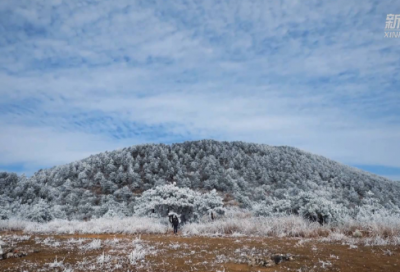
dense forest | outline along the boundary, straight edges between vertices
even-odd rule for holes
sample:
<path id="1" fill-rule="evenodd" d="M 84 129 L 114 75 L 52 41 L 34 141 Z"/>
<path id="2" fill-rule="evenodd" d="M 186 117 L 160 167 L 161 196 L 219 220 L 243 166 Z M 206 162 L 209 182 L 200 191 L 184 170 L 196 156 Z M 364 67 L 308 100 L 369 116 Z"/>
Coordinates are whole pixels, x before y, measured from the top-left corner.
<path id="1" fill-rule="evenodd" d="M 146 190 L 175 183 L 177 187 L 186 188 L 202 193 L 216 189 L 218 196 L 222 198 L 225 207 L 237 207 L 248 210 L 258 216 L 277 214 L 300 214 L 314 220 L 339 220 L 344 216 L 356 217 L 381 212 L 399 214 L 400 200 L 400 184 L 389 180 L 292 147 L 282 146 L 277 147 L 265 145 L 240 142 L 221 142 L 210 140 L 203 140 L 170 145 L 160 144 L 150 144 L 134 146 L 90 156 L 82 160 L 44 170 L 40 170 L 29 178 L 11 173 L 0 173 L 0 191 L 1 219 L 17 217 L 35 221 L 48 221 L 55 218 L 83 220 L 113 215 L 128 216 L 135 213 L 135 207 L 142 205 L 140 196 Z"/>

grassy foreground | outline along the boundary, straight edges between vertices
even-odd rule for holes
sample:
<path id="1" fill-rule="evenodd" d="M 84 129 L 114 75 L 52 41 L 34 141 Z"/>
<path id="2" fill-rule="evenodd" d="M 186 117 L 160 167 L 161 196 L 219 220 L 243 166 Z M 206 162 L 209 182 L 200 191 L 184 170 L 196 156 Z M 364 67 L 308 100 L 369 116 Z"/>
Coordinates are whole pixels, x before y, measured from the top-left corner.
<path id="1" fill-rule="evenodd" d="M 27 235 L 19 231 L 1 231 L 4 243 L 20 250 L 26 251 L 29 255 L 25 257 L 0 260 L 0 271 L 150 271 L 400 271 L 400 247 L 392 245 L 378 246 L 370 246 L 350 244 L 339 241 L 335 242 L 312 238 L 289 238 L 238 236 L 209 237 L 174 235 L 169 232 L 165 234 L 144 234 L 140 235 L 126 234 L 56 234 L 52 235 L 34 234 Z M 246 261 L 247 256 L 265 256 L 278 253 L 289 254 L 293 255 L 294 259 L 271 267 L 250 266 Z"/>

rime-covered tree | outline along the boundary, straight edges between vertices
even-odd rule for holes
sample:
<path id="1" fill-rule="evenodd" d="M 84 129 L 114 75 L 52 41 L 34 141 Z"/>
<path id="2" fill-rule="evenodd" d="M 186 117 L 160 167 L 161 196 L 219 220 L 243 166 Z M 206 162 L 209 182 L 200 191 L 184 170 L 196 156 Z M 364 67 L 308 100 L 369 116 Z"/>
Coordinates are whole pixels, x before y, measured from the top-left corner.
<path id="1" fill-rule="evenodd" d="M 136 201 L 137 205 L 135 208 L 135 213 L 142 215 L 160 217 L 166 217 L 171 211 L 181 215 L 181 219 L 183 222 L 190 221 L 194 221 L 211 212 L 218 214 L 223 214 L 224 212 L 222 199 L 215 190 L 208 193 L 201 194 L 188 188 L 180 188 L 172 184 L 161 186 L 145 191 Z"/>

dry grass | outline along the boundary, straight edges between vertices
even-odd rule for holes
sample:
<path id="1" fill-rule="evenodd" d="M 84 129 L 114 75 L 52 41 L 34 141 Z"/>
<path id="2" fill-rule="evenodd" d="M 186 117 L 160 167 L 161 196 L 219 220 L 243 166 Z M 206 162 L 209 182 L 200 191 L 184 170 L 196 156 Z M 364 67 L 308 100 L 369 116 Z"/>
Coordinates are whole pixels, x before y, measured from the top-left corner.
<path id="1" fill-rule="evenodd" d="M 400 245 L 400 219 L 396 218 L 377 218 L 366 221 L 357 221 L 350 219 L 338 225 L 326 225 L 322 226 L 317 223 L 308 221 L 298 216 L 270 217 L 252 217 L 246 213 L 232 213 L 215 221 L 205 221 L 197 223 L 187 224 L 182 227 L 182 233 L 186 236 L 207 236 L 211 237 L 220 236 L 246 236 L 269 237 L 321 238 L 338 237 L 345 239 L 349 239 L 356 236 L 359 238 L 370 238 L 371 244 L 375 239 L 381 245 L 385 243 L 388 245 Z M 162 219 L 138 217 L 131 217 L 129 218 L 107 218 L 95 219 L 87 222 L 81 221 L 75 221 L 57 220 L 43 224 L 14 220 L 0 221 L 0 230 L 23 230 L 25 233 L 34 234 L 113 234 L 121 233 L 126 234 L 163 234 L 167 232 L 169 227 L 167 219 Z"/>
<path id="2" fill-rule="evenodd" d="M 20 259 L 10 259 L 0 261 L 0 271 L 65 271 L 69 268 L 76 272 L 85 271 L 316 271 L 400 271 L 400 248 L 396 246 L 378 246 L 368 247 L 360 245 L 357 247 L 337 242 L 326 243 L 315 239 L 289 238 L 229 237 L 185 237 L 181 235 L 175 236 L 170 233 L 162 235 L 154 234 L 149 234 L 138 236 L 126 234 L 111 234 L 35 235 L 21 238 L 21 233 L 9 232 L 3 232 L 6 241 L 11 242 L 18 248 L 38 251 Z M 273 253 L 289 253 L 294 255 L 294 261 L 286 262 L 272 268 L 251 267 L 246 264 L 238 264 L 234 261 L 245 255 L 259 256 Z M 82 246 L 89 244 L 97 239 L 101 241 L 101 247 L 83 251 Z M 142 252 L 135 263 L 130 262 L 128 256 L 135 249 Z"/>

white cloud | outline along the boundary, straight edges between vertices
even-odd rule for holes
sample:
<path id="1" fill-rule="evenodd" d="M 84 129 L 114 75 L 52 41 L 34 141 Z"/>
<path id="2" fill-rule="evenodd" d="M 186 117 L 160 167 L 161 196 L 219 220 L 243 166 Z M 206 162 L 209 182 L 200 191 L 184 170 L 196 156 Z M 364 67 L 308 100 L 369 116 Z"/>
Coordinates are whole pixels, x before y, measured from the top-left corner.
<path id="1" fill-rule="evenodd" d="M 81 159 L 94 153 L 121 148 L 129 144 L 126 141 L 125 143 L 108 140 L 104 137 L 73 132 L 57 132 L 47 128 L 35 128 L 16 126 L 4 126 L 0 135 L 0 149 L 2 152 L 2 156 L 0 156 L 0 164 L 5 165 L 18 162 L 30 164 L 37 166 L 49 165 L 51 166 Z M 131 142 L 134 144 L 139 142 Z"/>
<path id="2" fill-rule="evenodd" d="M 206 2 L 172 2 L 157 1 L 157 6 L 144 2 L 120 1 L 99 1 L 93 5 L 88 2 L 60 2 L 52 7 L 42 1 L 27 1 L 24 5 L 7 1 L 0 4 L 0 14 L 5 21 L 0 40 L 0 117 L 1 123 L 0 164 L 24 163 L 28 168 L 69 162 L 97 152 L 149 141 L 179 141 L 186 139 L 215 138 L 221 140 L 239 140 L 278 145 L 294 146 L 350 164 L 372 164 L 399 167 L 400 133 L 398 104 L 400 100 L 396 76 L 399 66 L 397 60 L 400 50 L 395 40 L 382 39 L 388 4 L 377 2 L 351 2 L 315 4 L 313 9 L 301 2 L 240 1 Z"/>

